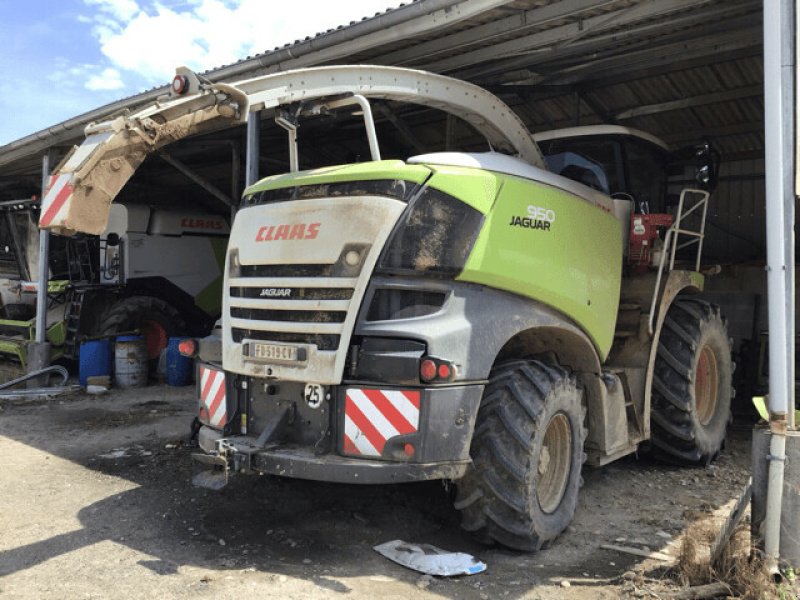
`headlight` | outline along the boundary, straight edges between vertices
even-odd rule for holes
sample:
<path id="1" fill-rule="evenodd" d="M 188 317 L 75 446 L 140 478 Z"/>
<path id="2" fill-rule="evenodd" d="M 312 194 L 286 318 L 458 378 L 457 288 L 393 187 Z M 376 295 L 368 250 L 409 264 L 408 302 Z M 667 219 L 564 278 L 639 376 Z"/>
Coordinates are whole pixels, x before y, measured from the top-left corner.
<path id="1" fill-rule="evenodd" d="M 431 188 L 427 188 L 412 201 L 396 226 L 379 261 L 378 271 L 382 273 L 400 273 L 431 274 L 441 276 L 454 276 L 461 272 L 483 223 L 483 215 L 472 207 L 447 194 Z"/>
<path id="2" fill-rule="evenodd" d="M 228 260 L 229 278 L 237 278 L 241 277 L 241 265 L 239 259 L 239 252 L 237 248 L 233 248 L 229 250 Z"/>

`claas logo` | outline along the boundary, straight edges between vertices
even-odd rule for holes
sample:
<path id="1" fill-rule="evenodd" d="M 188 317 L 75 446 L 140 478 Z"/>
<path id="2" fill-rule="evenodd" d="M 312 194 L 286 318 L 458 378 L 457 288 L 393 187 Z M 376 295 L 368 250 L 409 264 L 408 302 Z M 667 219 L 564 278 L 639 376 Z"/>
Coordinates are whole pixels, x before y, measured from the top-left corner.
<path id="1" fill-rule="evenodd" d="M 312 223 L 308 224 L 302 223 L 296 224 L 284 224 L 264 226 L 260 227 L 256 236 L 255 241 L 260 242 L 283 240 L 307 240 L 316 239 L 318 235 L 321 223 Z"/>
<path id="2" fill-rule="evenodd" d="M 185 217 L 181 219 L 181 227 L 188 229 L 200 229 L 223 230 L 223 223 L 221 220 L 213 219 L 191 218 Z"/>

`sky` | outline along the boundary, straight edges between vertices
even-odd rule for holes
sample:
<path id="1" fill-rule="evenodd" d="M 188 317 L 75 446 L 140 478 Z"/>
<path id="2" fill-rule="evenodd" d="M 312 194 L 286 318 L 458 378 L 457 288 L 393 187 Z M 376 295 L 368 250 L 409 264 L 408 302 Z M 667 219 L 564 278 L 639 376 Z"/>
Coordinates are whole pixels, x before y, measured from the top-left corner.
<path id="1" fill-rule="evenodd" d="M 183 65 L 201 71 L 224 65 L 374 14 L 399 5 L 399 0 L 227 0 L 0 0 L 0 146 L 108 103 L 170 82 L 177 66 Z"/>

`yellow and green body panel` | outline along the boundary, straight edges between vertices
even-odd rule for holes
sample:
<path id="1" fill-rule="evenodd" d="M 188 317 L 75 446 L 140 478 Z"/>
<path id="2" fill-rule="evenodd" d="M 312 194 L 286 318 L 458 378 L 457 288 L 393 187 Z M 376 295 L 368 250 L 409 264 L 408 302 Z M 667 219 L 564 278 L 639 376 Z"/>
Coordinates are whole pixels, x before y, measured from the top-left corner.
<path id="1" fill-rule="evenodd" d="M 495 179 L 502 179 L 501 189 L 491 209 L 486 213 L 484 224 L 462 272 L 456 279 L 480 284 L 529 297 L 552 307 L 569 317 L 583 329 L 594 343 L 603 361 L 611 348 L 618 307 L 622 265 L 622 235 L 620 223 L 612 214 L 570 193 L 548 185 L 513 176 L 486 174 Z"/>
<path id="2" fill-rule="evenodd" d="M 318 185 L 356 181 L 370 181 L 392 179 L 408 181 L 414 183 L 422 183 L 430 176 L 431 172 L 429 168 L 419 165 L 408 165 L 400 160 L 384 160 L 344 165 L 326 167 L 266 177 L 246 189 L 244 193 L 244 197 L 257 192 L 301 186 Z"/>
<path id="3" fill-rule="evenodd" d="M 23 365 L 27 365 L 27 353 L 28 345 L 35 341 L 35 319 L 23 321 L 0 319 L 0 328 L 12 328 L 20 331 L 20 335 L 14 336 L 0 336 L 0 356 L 6 356 Z M 60 358 L 63 354 L 63 348 L 66 338 L 66 324 L 65 320 L 59 320 L 48 327 L 46 333 L 46 341 L 51 344 L 50 358 L 54 360 Z"/>
<path id="4" fill-rule="evenodd" d="M 398 160 L 386 160 L 310 170 L 264 178 L 246 190 L 245 195 L 286 188 L 372 180 L 399 180 L 431 187 L 458 199 L 484 215 L 482 228 L 457 280 L 483 285 L 532 299 L 558 310 L 585 331 L 594 344 L 601 360 L 606 358 L 612 344 L 620 292 L 623 250 L 621 225 L 613 215 L 602 208 L 567 191 L 530 179 L 470 167 L 414 164 L 410 165 Z M 497 315 L 504 319 L 514 315 Z"/>

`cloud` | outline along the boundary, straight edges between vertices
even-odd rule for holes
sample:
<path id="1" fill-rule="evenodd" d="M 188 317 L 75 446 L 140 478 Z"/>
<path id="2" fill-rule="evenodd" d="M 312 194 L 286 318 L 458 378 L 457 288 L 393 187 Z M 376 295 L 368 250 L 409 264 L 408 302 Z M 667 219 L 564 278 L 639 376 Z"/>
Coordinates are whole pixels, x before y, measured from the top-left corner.
<path id="1" fill-rule="evenodd" d="M 337 26 L 387 8 L 388 0 L 361 0 L 339 3 L 328 0 L 295 0 L 291 3 L 278 3 L 261 0 L 185 0 L 171 3 L 165 0 L 85 0 L 86 6 L 96 10 L 92 16 L 92 34 L 99 43 L 101 52 L 110 65 L 120 72 L 119 80 L 124 81 L 130 75 L 150 86 L 164 84 L 170 80 L 176 66 L 183 65 L 201 71 L 228 64 Z"/>
<path id="2" fill-rule="evenodd" d="M 116 69 L 110 67 L 103 69 L 102 73 L 91 75 L 85 84 L 85 88 L 93 91 L 100 90 L 116 90 L 124 88 L 125 84 L 122 80 L 120 72 Z"/>
<path id="3" fill-rule="evenodd" d="M 140 11 L 140 7 L 135 0 L 84 0 L 86 5 L 92 7 L 97 7 L 103 13 L 107 14 L 121 22 L 127 22 L 132 18 Z"/>

